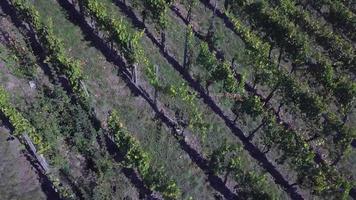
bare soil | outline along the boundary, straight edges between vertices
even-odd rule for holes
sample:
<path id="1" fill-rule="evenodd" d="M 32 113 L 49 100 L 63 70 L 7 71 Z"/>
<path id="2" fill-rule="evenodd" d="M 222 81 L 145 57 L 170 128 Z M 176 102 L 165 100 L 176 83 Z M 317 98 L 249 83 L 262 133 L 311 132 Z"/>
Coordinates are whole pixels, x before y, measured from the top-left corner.
<path id="1" fill-rule="evenodd" d="M 10 134 L 8 130 L 0 126 L 0 193 L 0 199 L 7 200 L 39 200 L 46 199 L 46 197 L 42 190 L 39 182 L 39 178 L 34 169 L 29 162 L 26 157 L 21 151 L 22 147 L 17 139 L 10 139 Z"/>

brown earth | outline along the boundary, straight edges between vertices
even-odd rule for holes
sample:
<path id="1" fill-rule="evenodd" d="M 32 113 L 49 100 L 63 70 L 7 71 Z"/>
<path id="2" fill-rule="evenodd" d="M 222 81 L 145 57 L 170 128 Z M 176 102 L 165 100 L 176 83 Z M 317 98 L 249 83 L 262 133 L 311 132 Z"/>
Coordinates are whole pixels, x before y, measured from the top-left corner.
<path id="1" fill-rule="evenodd" d="M 38 176 L 34 170 L 30 163 L 25 156 L 21 151 L 22 147 L 17 139 L 10 139 L 10 135 L 8 130 L 3 127 L 0 127 L 0 199 L 5 200 L 39 200 L 46 199 L 45 195 L 42 191 Z"/>

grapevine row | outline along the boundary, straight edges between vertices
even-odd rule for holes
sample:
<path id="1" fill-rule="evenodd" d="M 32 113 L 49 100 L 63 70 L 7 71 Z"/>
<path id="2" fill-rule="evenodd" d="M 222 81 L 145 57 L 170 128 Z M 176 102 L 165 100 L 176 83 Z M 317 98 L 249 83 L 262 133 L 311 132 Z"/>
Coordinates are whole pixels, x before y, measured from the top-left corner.
<path id="1" fill-rule="evenodd" d="M 169 88 L 170 95 L 174 97 L 178 97 L 180 98 L 190 107 L 193 114 L 194 118 L 190 119 L 190 123 L 189 124 L 190 128 L 194 131 L 198 131 L 196 129 L 200 130 L 200 132 L 205 132 L 207 128 L 203 125 L 206 124 L 207 123 L 201 123 L 199 122 L 203 120 L 202 117 L 202 113 L 198 112 L 197 108 L 195 104 L 196 100 L 196 95 L 194 92 L 190 92 L 189 87 L 185 84 L 181 84 L 183 85 L 177 86 L 171 85 Z M 148 78 L 150 83 L 155 87 L 159 87 L 159 85 L 155 71 L 153 65 L 150 65 L 146 58 L 141 58 L 139 60 L 146 64 L 145 72 L 146 72 Z M 258 181 L 264 179 L 254 174 L 244 174 L 245 176 L 250 178 L 252 182 L 252 180 Z M 239 173 L 238 169 L 236 169 L 236 175 L 233 175 L 237 177 Z M 197 121 L 200 123 L 195 123 L 196 119 L 200 119 Z M 231 69 L 226 65 L 228 70 L 232 70 Z M 251 182 L 250 185 L 254 185 Z M 261 183 L 262 186 L 265 183 Z M 255 191 L 250 194 L 257 192 Z M 240 177 L 244 175 L 241 175 L 240 173 Z M 103 9 L 100 10 L 103 12 Z M 196 128 L 196 127 L 200 127 L 201 128 Z M 141 55 L 143 54 L 138 54 Z"/>
<path id="2" fill-rule="evenodd" d="M 165 199 L 177 199 L 181 196 L 181 192 L 174 181 L 164 174 L 162 169 L 156 169 L 152 167 L 152 162 L 150 156 L 142 148 L 137 140 L 132 135 L 123 125 L 119 117 L 118 113 L 114 110 L 109 117 L 108 122 L 109 129 L 114 138 L 114 142 L 115 142 L 119 149 L 119 154 L 124 156 L 123 163 L 125 167 L 133 168 L 137 168 L 145 184 L 147 184 L 151 190 L 155 190 L 161 193 Z"/>
<path id="3" fill-rule="evenodd" d="M 293 169 L 297 171 L 298 177 L 298 182 L 305 188 L 311 188 L 315 194 L 319 194 L 327 190 L 334 191 L 339 191 L 339 186 L 342 185 L 347 196 L 349 188 L 349 183 L 337 175 L 333 169 L 326 166 L 319 166 L 319 164 L 315 164 L 313 159 L 316 156 L 311 147 L 304 139 L 291 129 L 286 129 L 283 125 L 278 123 L 273 109 L 264 109 L 265 105 L 259 97 L 260 96 L 252 95 L 249 96 L 245 95 L 240 100 L 236 101 L 232 109 L 237 116 L 243 113 L 250 115 L 255 120 L 258 116 L 262 116 L 262 122 L 263 124 L 262 129 L 264 134 L 262 135 L 263 143 L 268 149 L 275 146 L 280 150 L 282 154 L 279 160 L 280 163 L 284 163 L 285 160 L 290 160 L 289 164 Z M 215 63 L 208 63 L 212 66 L 205 65 L 208 69 L 219 64 Z M 204 53 L 210 53 L 210 55 L 205 57 L 214 57 L 213 53 L 204 51 Z"/>
<path id="4" fill-rule="evenodd" d="M 148 66 L 144 69 L 147 77 L 148 77 L 150 84 L 157 88 L 163 87 L 168 90 L 168 94 L 174 97 L 177 97 L 183 100 L 185 104 L 187 104 L 191 112 L 189 114 L 190 116 L 188 117 L 190 121 L 188 124 L 190 129 L 196 132 L 202 132 L 207 130 L 206 125 L 209 123 L 202 121 L 203 116 L 196 105 L 197 98 L 195 92 L 190 92 L 189 87 L 185 84 L 177 84 L 166 86 L 161 86 L 159 82 L 155 73 L 155 69 L 153 65 L 146 65 Z M 209 177 L 209 182 L 214 181 L 214 183 L 221 182 L 219 183 L 224 184 L 219 176 L 211 175 L 210 168 L 207 168 L 206 164 L 208 161 L 194 149 L 189 150 L 188 147 L 187 153 L 194 158 L 192 159 L 200 161 L 195 161 L 198 166 L 206 173 L 208 173 Z M 187 143 L 181 137 L 177 137 L 182 135 L 181 129 L 177 127 L 178 123 L 174 121 L 162 111 L 158 111 L 158 108 L 150 103 L 151 101 L 153 104 L 153 100 L 149 97 L 144 97 L 150 104 L 157 114 L 161 116 L 163 121 L 167 123 L 167 126 L 171 127 L 174 131 L 175 135 L 180 142 Z M 213 187 L 227 198 L 235 198 L 236 195 L 231 192 L 230 189 L 225 186 L 221 186 L 217 187 L 213 185 Z M 184 144 L 183 146 L 189 145 L 189 144 Z M 198 159 L 196 153 L 199 154 Z M 258 181 L 257 178 L 253 180 Z M 139 88 L 141 87 L 137 86 Z"/>
<path id="5" fill-rule="evenodd" d="M 80 61 L 73 59 L 67 55 L 64 47 L 62 41 L 58 37 L 54 35 L 53 29 L 53 25 L 52 20 L 47 24 L 41 22 L 40 17 L 38 12 L 34 6 L 29 6 L 27 0 L 10 0 L 17 11 L 19 18 L 28 23 L 34 30 L 37 34 L 39 40 L 43 46 L 48 55 L 47 60 L 54 64 L 56 71 L 64 74 L 69 80 L 69 82 L 74 92 L 79 95 L 79 99 L 83 100 L 82 102 L 85 107 L 88 108 L 88 97 L 82 86 L 83 75 Z"/>
<path id="6" fill-rule="evenodd" d="M 22 16 L 26 16 L 25 19 L 37 19 L 35 20 L 31 20 L 30 25 L 37 24 L 37 26 L 42 28 L 38 28 L 39 33 L 39 38 L 46 38 L 40 42 L 43 42 L 47 48 L 47 52 L 50 57 L 52 57 L 51 61 L 60 65 L 69 70 L 75 67 L 76 71 L 75 76 L 72 74 L 69 78 L 74 85 L 73 87 L 75 92 L 79 95 L 80 99 L 79 100 L 86 102 L 87 100 L 87 96 L 83 94 L 82 90 L 76 83 L 80 82 L 82 75 L 80 70 L 79 65 L 73 65 L 73 63 L 79 63 L 79 61 L 66 57 L 63 61 L 60 56 L 64 56 L 65 52 L 64 51 L 63 44 L 60 39 L 56 37 L 53 33 L 53 28 L 47 29 L 47 31 L 43 30 L 44 27 L 47 27 L 39 22 L 39 15 L 37 10 L 33 6 L 29 6 L 26 1 L 20 0 L 15 0 L 14 5 L 18 12 L 22 13 L 21 17 Z M 155 183 L 152 188 L 156 187 L 158 185 L 160 186 L 158 189 L 167 189 L 166 194 L 169 195 L 171 190 L 177 190 L 173 187 L 176 187 L 175 184 L 171 185 L 168 187 L 159 185 L 159 183 Z M 66 72 L 62 70 L 60 71 L 64 72 L 67 76 L 69 72 Z M 155 176 L 156 179 L 151 181 L 157 181 Z M 35 21 L 38 23 L 32 23 Z M 146 182 L 150 184 L 154 183 Z M 42 33 L 39 31 L 43 31 Z M 136 155 L 131 155 L 134 156 Z"/>
<path id="7" fill-rule="evenodd" d="M 304 183 L 308 182 L 308 180 L 313 183 L 313 179 L 318 179 L 315 177 L 309 176 L 305 176 L 305 170 L 301 164 L 302 159 L 306 161 L 303 163 L 311 163 L 308 165 L 312 166 L 312 159 L 314 156 L 310 148 L 306 142 L 304 142 L 302 138 L 298 137 L 296 133 L 290 130 L 282 130 L 283 128 L 280 124 L 276 122 L 277 120 L 274 115 L 274 110 L 268 111 L 263 110 L 263 107 L 267 104 L 263 104 L 258 96 L 252 96 L 248 97 L 243 97 L 245 98 L 237 103 L 235 113 L 246 113 L 250 115 L 254 118 L 260 115 L 264 116 L 263 117 L 264 129 L 268 129 L 270 133 L 272 128 L 277 134 L 263 135 L 265 145 L 270 147 L 274 144 L 279 144 L 278 146 L 284 153 L 282 156 L 282 160 L 283 160 L 290 156 L 296 157 L 290 160 L 292 160 L 291 166 L 297 169 L 300 173 L 299 179 L 304 179 Z M 218 65 L 215 63 L 211 62 L 211 58 L 215 56 L 204 48 L 202 49 L 200 55 L 203 51 L 205 55 L 202 60 L 208 60 L 207 64 L 205 68 L 210 69 L 209 65 Z M 326 182 L 322 183 L 318 183 L 321 185 L 314 185 L 313 189 L 314 188 L 319 188 L 324 190 L 332 184 Z M 317 171 L 317 168 L 313 170 L 313 167 L 310 167 L 309 171 Z M 347 185 L 348 183 L 341 179 L 337 180 L 343 182 Z M 283 140 L 279 139 L 284 137 L 282 136 L 287 136 Z M 297 149 L 300 147 L 304 147 L 306 149 Z M 336 183 L 336 188 L 333 189 L 338 190 L 337 185 Z M 298 144 L 296 145 L 289 145 L 291 144 Z M 348 192 L 346 188 L 346 195 Z M 203 45 L 207 47 L 207 44 Z"/>
<path id="8" fill-rule="evenodd" d="M 212 170 L 214 174 L 219 174 L 226 177 L 228 175 L 232 176 L 237 183 L 236 188 L 238 194 L 240 198 L 245 199 L 264 199 L 269 200 L 277 198 L 268 192 L 268 186 L 267 177 L 263 174 L 258 173 L 253 171 L 247 171 L 244 169 L 246 165 L 243 161 L 239 155 L 241 154 L 241 149 L 233 145 L 224 142 L 221 146 L 216 149 L 210 154 L 209 159 L 210 160 L 209 165 Z"/>
<path id="9" fill-rule="evenodd" d="M 307 89 L 308 87 L 296 80 L 287 74 L 278 69 L 276 65 L 269 61 L 268 54 L 269 45 L 264 42 L 238 19 L 228 12 L 226 14 L 229 18 L 234 26 L 234 31 L 244 40 L 248 50 L 248 57 L 250 61 L 249 65 L 253 67 L 255 75 L 256 82 L 270 87 L 271 88 L 278 86 L 279 90 L 277 90 L 284 99 L 284 103 L 286 103 L 290 106 L 293 106 L 292 101 L 296 107 L 297 106 L 307 119 L 313 121 L 321 116 L 325 119 L 325 123 L 330 125 L 324 127 L 325 129 L 319 132 L 318 135 L 331 136 L 335 130 L 336 133 L 335 138 L 339 138 L 338 142 L 340 144 L 349 146 L 349 143 L 352 139 L 352 132 L 345 127 L 343 121 L 339 120 L 334 113 L 327 111 L 328 105 L 322 101 L 321 97 L 317 96 Z M 356 92 L 356 88 L 349 88 L 348 85 L 341 82 L 338 87 L 339 87 L 338 97 L 341 102 L 344 98 L 353 101 L 352 97 Z M 336 135 L 341 136 L 341 138 L 336 136 Z"/>
<path id="10" fill-rule="evenodd" d="M 143 65 L 145 73 L 146 73 L 150 83 L 155 87 L 159 87 L 157 76 L 155 73 L 155 66 L 145 57 L 143 47 L 138 44 L 138 39 L 142 36 L 143 32 L 139 33 L 134 32 L 121 20 L 114 19 L 110 16 L 102 3 L 96 0 L 80 0 L 83 6 L 83 7 L 90 17 L 95 17 L 97 24 L 103 32 L 107 32 L 110 36 L 114 42 L 120 52 L 121 52 L 120 46 L 130 46 L 134 47 L 128 52 L 124 53 L 124 57 L 128 60 L 127 58 L 136 58 L 131 60 L 130 64 L 134 64 L 139 63 Z M 204 123 L 202 119 L 202 115 L 199 110 L 196 104 L 196 94 L 190 92 L 188 87 L 183 84 L 174 85 L 172 84 L 169 88 L 170 94 L 175 97 L 179 97 L 186 103 L 192 107 L 190 115 L 191 117 L 190 122 L 190 126 L 193 128 L 203 136 L 205 135 L 207 130 L 206 123 Z M 123 31 L 118 30 L 117 26 L 120 26 Z M 136 37 L 132 37 L 133 34 Z M 116 23 L 109 23 L 114 22 Z"/>
<path id="11" fill-rule="evenodd" d="M 132 1 L 133 6 L 139 9 L 144 17 L 143 21 L 144 20 L 148 17 L 150 19 L 161 29 L 162 29 L 166 28 L 167 24 L 166 16 L 169 5 L 175 0 L 143 0 L 145 1 L 139 0 L 133 0 L 133 3 Z"/>
<path id="12" fill-rule="evenodd" d="M 223 84 L 223 91 L 229 93 L 234 93 L 241 92 L 241 87 L 242 79 L 238 81 L 235 78 L 236 75 L 231 68 L 229 63 L 227 61 L 221 62 L 216 58 L 215 51 L 214 53 L 210 52 L 209 47 L 207 43 L 203 43 L 200 45 L 200 49 L 199 54 L 197 58 L 196 63 L 201 66 L 208 71 L 208 75 L 207 79 L 210 80 L 214 80 L 214 82 L 222 82 Z"/>
<path id="13" fill-rule="evenodd" d="M 207 60 L 208 64 L 211 60 L 214 60 L 212 62 L 215 60 L 213 59 L 209 59 L 212 58 L 216 58 L 212 55 L 209 56 L 211 57 L 207 56 L 206 56 L 202 59 L 200 60 Z M 205 47 L 205 49 L 206 49 L 206 48 Z"/>
<path id="14" fill-rule="evenodd" d="M 138 62 L 139 60 L 138 42 L 142 35 L 142 33 L 134 32 L 130 31 L 128 25 L 124 23 L 122 19 L 117 20 L 113 18 L 106 12 L 103 4 L 98 1 L 86 0 L 79 0 L 80 10 L 87 12 L 87 15 L 94 18 L 96 22 L 100 25 L 100 28 L 108 32 L 111 39 L 115 42 L 116 46 L 119 50 L 124 56 L 129 64 L 133 64 Z"/>
<path id="15" fill-rule="evenodd" d="M 279 123 L 273 109 L 269 110 L 264 110 L 264 105 L 260 98 L 255 96 L 246 97 L 242 102 L 236 102 L 233 109 L 234 113 L 245 113 L 254 118 L 258 116 L 262 116 L 262 129 L 261 127 L 263 145 L 269 149 L 275 147 L 281 151 L 282 155 L 277 160 L 278 163 L 283 163 L 287 160 L 291 168 L 293 168 L 297 173 L 297 181 L 302 187 L 311 189 L 314 194 L 320 195 L 324 195 L 327 193 L 331 193 L 336 196 L 341 195 L 343 198 L 348 196 L 349 191 L 351 188 L 351 184 L 345 179 L 333 168 L 322 162 L 315 162 L 316 156 L 317 156 L 312 147 L 306 142 L 304 137 L 299 136 L 293 129 L 286 129 L 286 127 Z"/>
<path id="16" fill-rule="evenodd" d="M 284 148 L 286 148 L 290 151 L 286 151 L 286 155 L 291 155 L 292 153 L 296 153 L 292 155 L 296 155 L 305 156 L 303 159 L 303 157 L 295 158 L 293 165 L 299 161 L 304 159 L 305 160 L 309 161 L 309 162 L 311 166 L 313 162 L 311 153 L 309 151 L 309 146 L 303 143 L 299 139 L 297 145 L 290 147 L 290 145 L 284 145 Z M 201 44 L 201 49 L 200 54 L 198 60 L 200 60 L 200 63 L 204 65 L 210 72 L 213 71 L 214 68 L 218 69 L 220 65 L 218 63 L 216 58 L 214 54 L 211 54 L 208 48 L 207 44 L 203 44 L 202 46 Z M 328 184 L 325 179 L 323 179 L 324 183 L 317 183 L 318 185 L 314 184 L 315 188 L 319 187 L 319 188 L 323 187 L 322 190 L 325 190 L 325 187 L 331 187 L 329 182 Z M 310 182 L 314 183 L 316 183 L 312 181 L 314 177 L 314 180 L 323 176 L 322 174 L 321 176 L 317 177 L 318 176 L 312 177 L 308 177 Z M 319 171 L 321 174 L 321 170 L 317 167 L 313 168 L 309 170 L 314 172 Z M 336 180 L 338 181 L 342 181 L 340 182 L 345 185 L 342 186 L 348 187 L 347 182 L 341 182 L 345 180 L 340 179 L 342 180 Z M 298 149 L 302 143 L 305 149 L 300 150 Z M 337 184 L 334 184 L 337 185 L 332 189 L 336 190 L 340 190 Z M 302 178 L 300 179 L 305 178 L 305 173 L 300 176 Z M 290 142 L 294 142 L 295 138 L 291 138 Z M 286 144 L 286 140 L 279 143 L 282 144 Z M 346 187 L 346 194 L 348 194 L 348 191 Z M 286 133 L 284 131 L 281 135 Z M 276 123 L 272 125 L 277 125 L 277 123 Z M 301 168 L 303 167 L 299 167 L 299 171 Z M 301 166 L 300 164 L 297 166 Z M 277 142 L 276 138 L 275 141 Z"/>
<path id="17" fill-rule="evenodd" d="M 346 75 L 337 75 L 330 59 L 318 51 L 313 50 L 313 48 L 310 44 L 311 42 L 309 37 L 301 32 L 299 28 L 297 27 L 284 16 L 280 15 L 278 10 L 270 7 L 266 1 L 263 1 L 250 3 L 246 0 L 241 0 L 241 1 L 233 3 L 229 5 L 233 12 L 237 12 L 242 11 L 250 16 L 251 22 L 257 26 L 263 27 L 286 52 L 288 52 L 294 62 L 294 68 L 304 64 L 309 65 L 308 69 L 320 84 L 324 86 L 324 92 L 327 94 L 333 94 L 338 100 L 343 98 L 338 96 L 338 92 L 340 91 L 340 84 L 345 85 L 348 87 L 356 87 L 349 79 Z M 352 95 L 351 98 L 345 102 L 341 101 L 337 101 L 341 104 L 341 107 L 347 107 L 354 97 Z M 315 63 L 311 60 L 315 59 Z"/>
<path id="18" fill-rule="evenodd" d="M 246 55 L 249 59 L 251 61 L 246 64 L 253 66 L 255 75 L 256 82 L 273 88 L 277 86 L 281 89 L 279 91 L 284 98 L 285 103 L 292 102 L 304 113 L 308 120 L 312 120 L 319 116 L 322 116 L 322 113 L 327 106 L 318 96 L 314 95 L 308 90 L 306 86 L 300 83 L 289 76 L 285 75 L 283 71 L 279 70 L 277 66 L 268 60 L 270 45 L 261 39 L 247 27 L 246 27 L 242 21 L 229 12 L 227 10 L 224 14 L 231 23 L 233 31 L 242 38 L 245 43 L 249 53 Z M 339 101 L 344 101 L 343 98 L 353 101 L 352 97 L 356 92 L 356 88 L 352 87 L 351 88 L 341 82 L 339 85 L 340 90 L 338 93 Z M 343 122 L 338 120 L 334 114 L 328 111 L 324 118 L 328 119 L 327 122 L 329 122 L 336 132 L 345 132 L 340 135 L 347 135 L 352 136 L 349 134 L 344 134 L 347 132 L 341 131 L 343 128 Z M 333 131 L 331 130 L 325 133 L 330 133 Z M 344 143 L 348 145 L 347 139 Z"/>
<path id="19" fill-rule="evenodd" d="M 293 79 L 285 75 L 268 61 L 268 53 L 269 45 L 258 38 L 258 36 L 251 32 L 248 28 L 244 26 L 242 22 L 227 13 L 233 23 L 235 32 L 244 40 L 247 46 L 251 51 L 245 57 L 249 58 L 252 62 L 246 64 L 251 65 L 255 68 L 256 77 L 262 85 L 269 86 L 270 88 L 274 88 L 283 95 L 285 101 L 291 106 L 297 106 L 304 113 L 319 111 L 314 116 L 324 116 L 328 125 L 324 127 L 324 129 L 318 131 L 317 136 L 323 135 L 326 137 L 332 135 L 334 131 L 337 133 L 334 137 L 337 144 L 340 149 L 340 155 L 342 155 L 344 151 L 348 151 L 350 147 L 350 142 L 354 136 L 354 130 L 348 128 L 344 126 L 342 121 L 337 120 L 337 118 L 330 111 L 326 116 L 322 114 L 327 105 L 323 103 L 318 106 L 317 102 L 313 103 L 308 107 L 310 100 L 314 100 L 312 93 L 307 90 L 305 86 L 299 84 Z M 355 88 L 347 89 L 345 87 L 345 93 L 339 96 L 347 97 L 347 92 L 354 92 Z M 246 89 L 251 92 L 252 85 L 244 84 Z M 300 91 L 292 93 L 291 89 L 296 88 Z M 298 106 L 298 102 L 305 103 Z M 308 119 L 314 120 L 307 115 Z M 294 102 L 295 105 L 293 105 L 289 102 Z M 309 102 L 303 102 L 307 99 Z M 240 78 L 243 75 L 239 74 Z M 296 112 L 293 108 L 292 111 Z M 279 88 L 283 90 L 277 90 Z M 286 90 L 289 93 L 285 93 Z M 316 95 L 315 98 L 319 98 Z M 311 128 L 315 131 L 315 128 Z"/>
<path id="20" fill-rule="evenodd" d="M 172 56 L 165 52 L 163 52 L 165 57 L 172 65 L 174 67 L 182 74 L 184 78 L 190 85 L 192 87 L 198 92 L 215 112 L 218 115 L 226 122 L 228 127 L 232 130 L 234 134 L 240 138 L 244 143 L 245 147 L 254 158 L 262 162 L 265 169 L 267 169 L 275 179 L 276 183 L 280 184 L 284 187 L 288 189 L 288 193 L 292 195 L 292 196 L 296 198 L 300 198 L 300 196 L 288 183 L 283 177 L 272 165 L 267 159 L 263 153 L 261 152 L 253 145 L 248 141 L 246 139 L 241 130 L 234 125 L 231 120 L 226 117 L 221 110 L 216 104 L 202 89 L 201 85 L 190 77 L 183 69 L 180 65 Z M 157 45 L 159 46 L 159 42 L 150 32 L 146 31 L 146 33 L 151 40 Z M 140 27 L 145 27 L 145 25 L 135 16 L 134 20 L 140 24 Z M 125 7 L 124 9 L 127 9 L 127 6 L 119 5 Z M 196 83 L 199 86 L 195 87 Z M 128 11 L 131 13 L 133 11 Z"/>
<path id="21" fill-rule="evenodd" d="M 277 1 L 273 0 L 269 0 L 273 3 L 276 3 L 278 6 L 277 10 L 281 13 L 283 13 L 291 18 L 294 22 L 294 23 L 298 24 L 306 31 L 310 34 L 315 36 L 319 44 L 320 44 L 328 50 L 330 55 L 336 60 L 341 61 L 340 65 L 345 68 L 352 70 L 352 67 L 356 65 L 354 49 L 352 45 L 340 35 L 331 31 L 330 29 L 323 25 L 307 11 L 297 7 L 295 0 L 279 0 Z"/>
<path id="22" fill-rule="evenodd" d="M 205 52 L 209 50 L 207 45 L 202 45 L 201 47 L 200 62 L 204 67 L 208 67 L 209 79 L 213 79 L 216 82 L 221 82 L 223 86 L 222 90 L 229 93 L 235 93 L 239 91 L 241 86 L 240 82 L 237 82 L 234 77 L 236 75 L 232 70 L 227 62 L 219 63 L 216 67 L 215 65 L 211 65 L 211 63 L 218 63 L 216 58 L 215 56 L 211 56 Z M 160 6 L 165 9 L 169 8 L 170 5 L 172 5 L 173 1 L 169 0 L 163 0 L 158 2 L 163 5 Z M 143 7 L 143 9 L 148 10 L 153 7 L 151 6 L 153 5 L 147 5 L 147 1 L 141 1 L 141 3 Z M 190 31 L 188 30 L 188 43 L 191 41 L 192 33 L 190 29 Z M 158 19 L 153 16 L 152 18 L 154 22 L 160 19 L 162 19 L 162 16 Z M 167 20 L 165 15 L 164 21 L 168 21 Z M 210 69 L 209 66 L 213 66 Z M 204 57 L 204 56 L 208 56 L 209 57 Z M 137 1 L 136 4 L 138 4 Z M 175 94 L 175 92 L 172 93 Z M 185 66 L 188 67 L 190 66 Z M 187 91 L 189 90 L 184 90 Z"/>
<path id="23" fill-rule="evenodd" d="M 337 0 L 321 0 L 309 1 L 305 2 L 301 0 L 297 1 L 304 5 L 308 4 L 310 5 L 321 13 L 321 9 L 324 5 L 328 7 L 330 11 L 326 13 L 322 13 L 329 22 L 330 22 L 336 27 L 342 30 L 344 34 L 348 36 L 352 41 L 356 41 L 356 32 L 355 34 L 356 26 L 356 15 L 349 9 L 339 1 Z"/>
<path id="24" fill-rule="evenodd" d="M 27 119 L 23 117 L 21 113 L 13 107 L 10 102 L 8 93 L 6 91 L 3 87 L 0 87 L 0 112 L 4 114 L 5 117 L 9 119 L 10 124 L 14 127 L 14 136 L 18 137 L 24 144 L 24 140 L 20 137 L 26 133 L 30 139 L 37 148 L 37 153 L 41 155 L 47 153 L 45 152 L 49 150 L 50 146 L 46 145 L 46 141 L 41 135 L 37 133 L 35 129 Z M 54 187 L 61 197 L 67 199 L 75 199 L 75 194 L 71 190 L 71 189 L 61 184 L 59 178 L 53 174 L 47 174 L 47 178 L 48 177 L 52 183 Z"/>

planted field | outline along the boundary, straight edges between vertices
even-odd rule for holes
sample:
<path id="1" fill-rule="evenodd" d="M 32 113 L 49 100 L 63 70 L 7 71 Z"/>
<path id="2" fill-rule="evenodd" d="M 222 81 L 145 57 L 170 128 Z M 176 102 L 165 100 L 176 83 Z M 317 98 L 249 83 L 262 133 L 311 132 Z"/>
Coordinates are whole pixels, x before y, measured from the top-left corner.
<path id="1" fill-rule="evenodd" d="M 0 150 L 2 154 L 0 199 L 220 199 L 356 199 L 356 131 L 355 99 L 356 93 L 355 70 L 355 8 L 351 1 L 333 0 L 308 1 L 290 0 L 235 1 L 193 0 L 2 0 L 0 5 L 0 101 L 1 133 Z"/>

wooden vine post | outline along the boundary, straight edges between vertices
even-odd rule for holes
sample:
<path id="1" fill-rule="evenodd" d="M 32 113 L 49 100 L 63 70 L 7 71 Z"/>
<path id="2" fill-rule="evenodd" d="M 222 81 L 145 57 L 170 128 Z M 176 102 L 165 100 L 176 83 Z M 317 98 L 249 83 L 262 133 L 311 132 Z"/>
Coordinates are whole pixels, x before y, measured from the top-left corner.
<path id="1" fill-rule="evenodd" d="M 44 157 L 40 154 L 38 154 L 36 149 L 33 143 L 32 142 L 32 141 L 27 134 L 28 133 L 25 133 L 22 135 L 24 139 L 26 144 L 27 144 L 31 151 L 38 161 L 40 165 L 46 174 L 49 173 L 49 169 L 48 165 L 49 166 L 47 162 Z"/>
<path id="2" fill-rule="evenodd" d="M 157 85 L 155 88 L 154 86 L 154 101 L 157 106 L 158 91 Z M 155 71 L 156 79 L 159 80 L 159 66 L 157 65 L 155 65 Z"/>

